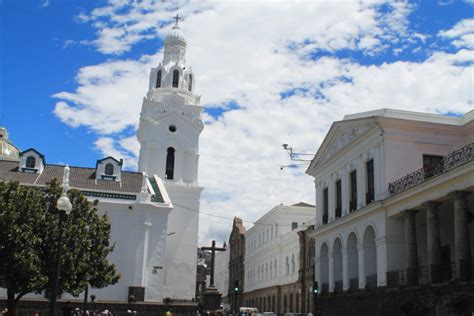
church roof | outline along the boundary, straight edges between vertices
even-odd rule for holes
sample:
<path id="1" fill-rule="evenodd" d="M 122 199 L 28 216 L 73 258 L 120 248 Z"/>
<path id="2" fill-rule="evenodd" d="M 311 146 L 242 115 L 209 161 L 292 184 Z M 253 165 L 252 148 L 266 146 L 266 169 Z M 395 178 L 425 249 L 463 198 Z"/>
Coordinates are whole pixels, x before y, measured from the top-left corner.
<path id="1" fill-rule="evenodd" d="M 86 191 L 93 190 L 86 195 L 102 197 L 91 193 L 95 192 L 139 193 L 140 193 L 143 181 L 143 174 L 138 172 L 132 172 L 122 171 L 121 181 L 115 181 L 96 179 L 95 173 L 97 169 L 93 168 L 70 167 L 70 187 L 78 189 L 82 191 Z M 46 164 L 42 173 L 29 173 L 19 171 L 19 167 L 18 162 L 1 160 L 0 163 L 0 180 L 18 181 L 22 184 L 31 185 L 43 186 L 53 178 L 57 178 L 61 185 L 64 171 L 64 166 L 58 165 Z M 120 198 L 131 199 L 135 199 L 133 195 L 124 195 Z"/>

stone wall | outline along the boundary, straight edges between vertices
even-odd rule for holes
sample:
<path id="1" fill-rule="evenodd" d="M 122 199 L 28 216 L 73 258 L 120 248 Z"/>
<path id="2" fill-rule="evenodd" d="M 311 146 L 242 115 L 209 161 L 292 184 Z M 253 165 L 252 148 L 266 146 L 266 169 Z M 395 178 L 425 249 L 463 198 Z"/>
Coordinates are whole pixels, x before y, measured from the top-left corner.
<path id="1" fill-rule="evenodd" d="M 407 289 L 380 289 L 368 292 L 361 291 L 353 294 L 331 295 L 319 297 L 318 302 L 318 311 L 325 316 L 367 315 L 376 316 L 409 316 L 413 315 L 434 316 L 458 316 L 471 315 L 474 311 L 474 283 L 455 284 L 446 284 L 438 286 L 422 287 L 415 287 Z"/>

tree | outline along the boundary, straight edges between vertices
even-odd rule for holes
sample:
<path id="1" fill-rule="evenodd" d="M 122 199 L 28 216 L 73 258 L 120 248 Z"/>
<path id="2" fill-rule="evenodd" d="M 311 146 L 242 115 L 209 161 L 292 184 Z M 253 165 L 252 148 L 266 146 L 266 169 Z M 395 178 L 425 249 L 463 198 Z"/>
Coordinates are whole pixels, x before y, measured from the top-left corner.
<path id="1" fill-rule="evenodd" d="M 38 233 L 39 226 L 45 221 L 41 210 L 42 200 L 42 196 L 40 191 L 11 182 L 0 182 L 0 286 L 7 289 L 8 310 L 15 316 L 16 304 L 21 297 L 30 292 L 42 290 L 47 282 L 48 277 L 43 273 L 40 255 L 38 248 L 41 243 L 41 238 Z"/>
<path id="2" fill-rule="evenodd" d="M 0 286 L 7 288 L 9 310 L 14 316 L 16 303 L 27 293 L 51 290 L 55 256 L 60 238 L 60 216 L 55 204 L 63 191 L 55 178 L 42 191 L 37 188 L 23 187 L 15 183 L 0 183 L 0 236 L 6 233 L 8 244 L 0 243 L 0 256 L 18 267 L 14 270 L 6 264 L 0 263 Z M 91 203 L 77 190 L 69 190 L 68 195 L 73 206 L 72 211 L 63 224 L 61 268 L 59 283 L 59 293 L 65 292 L 77 296 L 89 285 L 97 288 L 101 288 L 117 283 L 120 277 L 115 266 L 108 261 L 106 256 L 114 250 L 114 245 L 110 245 L 110 224 L 106 214 L 99 216 L 96 208 L 98 201 Z M 16 270 L 25 274 L 25 279 L 18 278 Z M 28 240 L 26 245 L 21 241 Z M 36 277 L 31 279 L 31 274 Z"/>

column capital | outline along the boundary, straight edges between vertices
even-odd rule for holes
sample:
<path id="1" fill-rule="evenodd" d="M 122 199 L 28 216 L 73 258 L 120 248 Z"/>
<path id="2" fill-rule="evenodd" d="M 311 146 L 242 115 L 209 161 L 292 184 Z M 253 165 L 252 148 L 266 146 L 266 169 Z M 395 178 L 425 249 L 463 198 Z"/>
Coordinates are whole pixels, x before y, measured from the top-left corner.
<path id="1" fill-rule="evenodd" d="M 456 200 L 466 199 L 472 192 L 466 191 L 454 191 L 449 193 L 448 192 L 447 196 Z"/>
<path id="2" fill-rule="evenodd" d="M 363 242 L 359 243 L 358 242 L 357 246 L 356 246 L 358 251 L 363 251 L 364 250 L 364 246 Z"/>
<path id="3" fill-rule="evenodd" d="M 345 247 L 341 249 L 341 253 L 342 257 L 348 256 L 347 255 L 347 247 Z"/>
<path id="4" fill-rule="evenodd" d="M 412 209 L 408 209 L 404 210 L 400 213 L 405 216 L 406 215 L 411 215 L 415 216 L 419 211 L 420 210 Z"/>
<path id="5" fill-rule="evenodd" d="M 427 201 L 423 203 L 420 205 L 424 208 L 428 208 L 432 207 L 437 208 L 441 203 L 442 205 L 442 202 L 436 201 Z"/>

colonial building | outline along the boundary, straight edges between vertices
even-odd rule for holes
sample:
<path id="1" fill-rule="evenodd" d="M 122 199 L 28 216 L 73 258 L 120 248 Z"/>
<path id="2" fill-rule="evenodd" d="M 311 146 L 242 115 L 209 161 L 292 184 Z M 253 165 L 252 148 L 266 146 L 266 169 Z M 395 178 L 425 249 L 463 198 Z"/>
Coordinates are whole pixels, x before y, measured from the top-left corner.
<path id="1" fill-rule="evenodd" d="M 243 306 L 242 291 L 245 287 L 245 236 L 246 230 L 240 218 L 236 217 L 235 216 L 232 229 L 229 239 L 229 264 L 228 268 L 229 272 L 229 278 L 227 294 L 232 311 L 238 311 L 241 306 Z M 235 288 L 239 288 L 239 291 L 235 292 Z"/>
<path id="2" fill-rule="evenodd" d="M 301 287 L 300 274 L 304 272 L 301 268 L 301 248 L 299 232 L 307 229 L 307 227 L 314 223 L 314 206 L 303 203 L 299 203 L 291 206 L 280 205 L 275 207 L 258 220 L 253 227 L 248 230 L 246 234 L 244 302 L 246 306 L 258 307 L 260 312 L 272 312 L 281 313 L 302 311 L 303 299 L 302 291 L 307 290 Z"/>
<path id="3" fill-rule="evenodd" d="M 174 207 L 168 218 L 168 233 L 166 243 L 166 262 L 164 296 L 172 299 L 183 300 L 192 300 L 195 295 L 196 269 L 200 195 L 203 188 L 198 184 L 199 136 L 204 126 L 201 117 L 202 108 L 199 104 L 201 97 L 194 94 L 196 79 L 191 67 L 186 64 L 186 52 L 187 42 L 177 22 L 165 40 L 163 61 L 155 68 L 151 69 L 148 92 L 143 101 L 139 127 L 137 136 L 140 146 L 139 164 L 138 169 L 149 174 L 157 174 L 163 181 L 173 203 Z"/>
<path id="4" fill-rule="evenodd" d="M 316 210 L 316 227 L 311 236 L 316 240 L 316 278 L 322 291 L 321 308 L 327 315 L 352 314 L 386 309 L 395 312 L 402 309 L 415 314 L 431 310 L 472 311 L 474 297 L 472 290 L 472 256 L 474 252 L 474 228 L 472 222 L 474 179 L 474 110 L 462 116 L 438 115 L 384 109 L 375 111 L 350 115 L 333 124 L 307 170 L 315 179 L 317 205 Z M 428 290 L 432 284 L 459 284 L 453 290 L 442 293 L 428 292 L 410 299 L 400 292 L 386 292 L 382 301 L 374 294 L 370 300 L 360 296 L 357 301 L 346 297 L 339 302 L 333 296 L 323 299 L 326 293 L 343 293 L 381 288 L 409 288 L 416 285 L 425 285 Z M 459 295 L 467 286 L 469 295 Z"/>
<path id="5" fill-rule="evenodd" d="M 229 258 L 230 250 L 224 251 L 219 251 L 215 253 L 215 271 L 214 269 L 215 276 L 215 287 L 218 292 L 222 294 L 222 299 L 221 301 L 223 306 L 229 310 L 230 310 L 230 303 L 228 294 L 229 288 Z"/>
<path id="6" fill-rule="evenodd" d="M 79 189 L 90 201 L 99 200 L 98 212 L 102 214 L 107 212 L 111 225 L 111 235 L 110 242 L 117 244 L 114 250 L 109 256 L 109 260 L 115 264 L 121 275 L 120 281 L 116 284 L 102 289 L 90 289 L 89 293 L 95 295 L 98 301 L 102 300 L 127 302 L 129 295 L 134 295 L 136 301 L 161 302 L 163 298 L 163 292 L 167 223 L 168 216 L 173 207 L 164 184 L 158 176 L 122 170 L 123 162 L 110 157 L 96 161 L 95 168 L 69 167 L 69 185 L 71 189 Z M 0 157 L 0 181 L 18 181 L 22 184 L 42 187 L 54 177 L 62 184 L 65 166 L 47 164 L 45 156 L 35 149 L 29 149 L 21 152 L 9 141 L 7 132 L 3 127 L 0 131 L 0 146 L 2 150 Z M 24 298 L 45 298 L 41 295 L 29 294 Z M 6 297 L 5 290 L 1 289 L 0 296 Z M 66 294 L 63 298 L 74 299 Z"/>

